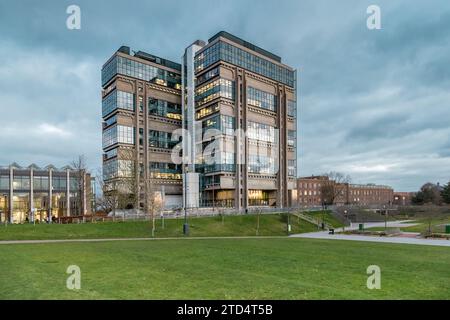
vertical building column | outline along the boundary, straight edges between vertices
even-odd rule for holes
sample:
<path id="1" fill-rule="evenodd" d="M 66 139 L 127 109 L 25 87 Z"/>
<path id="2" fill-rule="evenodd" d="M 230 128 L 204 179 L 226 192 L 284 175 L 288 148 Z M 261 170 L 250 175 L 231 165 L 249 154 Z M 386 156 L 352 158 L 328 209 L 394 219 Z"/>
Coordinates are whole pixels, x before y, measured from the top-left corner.
<path id="1" fill-rule="evenodd" d="M 32 223 L 33 223 L 35 218 L 34 201 L 34 171 L 33 167 L 31 167 L 30 172 L 30 217 L 29 222 Z"/>
<path id="2" fill-rule="evenodd" d="M 149 167 L 149 143 L 148 139 L 149 129 L 149 125 L 148 114 L 149 116 L 148 107 L 148 102 L 147 89 L 144 83 L 139 85 L 141 85 L 143 89 L 143 102 L 144 124 L 144 133 L 143 137 L 144 141 L 143 140 L 144 156 L 143 162 L 144 168 L 145 190 L 144 209 L 146 214 L 150 212 L 149 193 L 153 193 L 150 195 L 154 197 L 154 195 L 152 185 L 149 184 L 154 183 L 148 179 L 152 178 L 149 172 L 150 168 Z M 139 148 L 139 146 L 136 147 Z"/>
<path id="3" fill-rule="evenodd" d="M 70 171 L 67 167 L 66 172 L 66 215 L 69 216 L 71 215 L 70 208 Z"/>
<path id="4" fill-rule="evenodd" d="M 134 112 L 135 120 L 134 145 L 134 165 L 135 183 L 136 187 L 133 191 L 135 194 L 135 201 L 134 206 L 137 211 L 140 207 L 141 193 L 141 187 L 140 182 L 141 184 L 140 173 L 140 148 L 139 144 L 140 114 L 139 98 L 140 94 L 139 89 L 140 84 L 135 80 L 133 84 L 134 98 Z M 144 137 L 147 135 L 144 131 Z M 148 116 L 144 114 L 143 116 Z M 84 204 L 84 198 L 83 201 Z M 84 213 L 84 207 L 83 210 Z"/>
<path id="5" fill-rule="evenodd" d="M 243 194 L 240 193 L 243 188 L 242 181 L 242 171 L 243 166 L 247 166 L 247 157 L 242 154 L 243 143 L 241 142 L 246 141 L 245 136 L 246 130 L 244 122 L 241 115 L 241 111 L 244 104 L 246 107 L 246 103 L 240 101 L 241 92 L 242 74 L 239 72 L 237 67 L 235 70 L 235 95 L 235 121 L 237 132 L 236 130 L 235 147 L 235 160 L 236 164 L 235 177 L 235 207 L 238 212 L 240 212 L 242 208 L 241 203 Z"/>
<path id="6" fill-rule="evenodd" d="M 13 201 L 13 185 L 14 173 L 14 169 L 11 165 L 10 167 L 9 178 L 10 187 L 9 194 L 9 215 L 8 217 L 9 223 L 13 223 L 13 206 L 14 202 Z"/>
<path id="7" fill-rule="evenodd" d="M 49 224 L 50 223 L 52 222 L 52 197 L 53 193 L 52 180 L 52 168 L 49 168 L 48 176 L 49 178 L 49 188 L 48 193 L 49 197 L 48 208 L 48 214 L 47 218 Z"/>
<path id="8" fill-rule="evenodd" d="M 242 112 L 243 116 L 241 120 L 242 122 L 242 130 L 246 133 L 243 138 L 244 139 L 243 148 L 243 155 L 244 163 L 242 176 L 243 182 L 242 186 L 243 190 L 242 200 L 244 209 L 248 209 L 249 205 L 249 199 L 248 176 L 249 147 L 248 143 L 247 128 L 248 109 L 247 100 L 247 82 L 246 75 L 244 70 L 239 72 L 239 86 L 243 85 L 239 90 L 241 91 L 238 97 Z M 242 96 L 242 101 L 240 100 L 240 96 Z"/>

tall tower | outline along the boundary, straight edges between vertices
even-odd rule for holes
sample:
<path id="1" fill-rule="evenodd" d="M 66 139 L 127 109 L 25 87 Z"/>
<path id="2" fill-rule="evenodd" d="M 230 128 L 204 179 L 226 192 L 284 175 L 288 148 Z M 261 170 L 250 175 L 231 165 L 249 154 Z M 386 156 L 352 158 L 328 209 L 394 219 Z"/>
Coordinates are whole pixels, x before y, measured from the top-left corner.
<path id="1" fill-rule="evenodd" d="M 181 65 L 177 63 L 140 51 L 131 53 L 129 47 L 122 46 L 102 67 L 103 169 L 103 176 L 105 191 L 118 194 L 119 208 L 127 208 L 144 209 L 147 213 L 150 206 L 156 205 L 168 208 L 182 206 L 182 166 L 172 161 L 172 152 L 180 143 L 175 131 L 181 128 L 182 121 L 181 96 Z"/>
<path id="2" fill-rule="evenodd" d="M 239 211 L 254 206 L 265 206 L 286 207 L 296 203 L 296 188 L 296 71 L 281 62 L 281 58 L 244 40 L 222 31 L 210 38 L 207 44 L 195 50 L 194 62 L 195 94 L 195 117 L 203 134 L 201 142 L 199 162 L 196 168 L 200 175 L 200 201 L 202 205 L 212 207 L 221 206 L 234 207 Z M 215 161 L 209 162 L 205 160 L 210 153 Z M 216 144 L 211 149 L 212 139 Z"/>

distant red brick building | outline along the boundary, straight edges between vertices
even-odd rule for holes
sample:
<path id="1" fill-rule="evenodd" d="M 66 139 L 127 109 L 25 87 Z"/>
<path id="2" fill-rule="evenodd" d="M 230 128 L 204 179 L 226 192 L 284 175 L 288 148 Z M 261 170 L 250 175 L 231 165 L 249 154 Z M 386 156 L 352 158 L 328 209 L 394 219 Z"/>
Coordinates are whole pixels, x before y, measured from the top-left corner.
<path id="1" fill-rule="evenodd" d="M 394 192 L 393 199 L 393 204 L 396 205 L 404 205 L 402 206 L 410 205 L 412 204 L 412 200 L 413 196 L 417 193 L 413 192 Z"/>
<path id="2" fill-rule="evenodd" d="M 342 192 L 335 198 L 335 204 L 340 205 L 350 204 L 365 205 L 388 205 L 393 203 L 394 196 L 394 192 L 392 188 L 388 186 L 371 184 L 354 184 L 344 183 L 342 185 Z M 323 203 L 322 186 L 326 183 L 330 183 L 329 178 L 325 176 L 311 176 L 298 178 L 297 184 L 298 192 L 298 201 L 299 207 L 321 206 Z"/>

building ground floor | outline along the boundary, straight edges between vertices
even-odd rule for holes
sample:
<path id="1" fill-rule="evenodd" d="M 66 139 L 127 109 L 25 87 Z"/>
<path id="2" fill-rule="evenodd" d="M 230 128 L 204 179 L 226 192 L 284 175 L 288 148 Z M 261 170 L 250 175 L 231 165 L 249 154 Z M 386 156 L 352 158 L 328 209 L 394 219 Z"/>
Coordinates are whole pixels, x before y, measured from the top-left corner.
<path id="1" fill-rule="evenodd" d="M 79 200 L 74 194 L 71 195 L 70 200 L 70 208 L 68 212 L 67 207 L 67 201 L 66 194 L 62 192 L 56 192 L 52 194 L 51 199 L 47 193 L 33 193 L 33 206 L 31 203 L 31 197 L 30 193 L 24 192 L 13 193 L 12 200 L 9 194 L 0 193 L 0 221 L 3 222 L 7 221 L 11 223 L 20 223 L 36 221 L 37 222 L 43 222 L 70 215 L 81 215 Z"/>
<path id="2" fill-rule="evenodd" d="M 68 166 L 59 169 L 51 165 L 41 168 L 33 164 L 28 167 L 22 167 L 14 163 L 7 167 L 0 167 L 0 222 L 16 223 L 37 222 L 51 222 L 58 218 L 69 216 L 85 215 L 91 212 L 91 208 L 93 195 L 92 188 L 92 179 L 89 174 L 83 170 L 76 170 Z"/>

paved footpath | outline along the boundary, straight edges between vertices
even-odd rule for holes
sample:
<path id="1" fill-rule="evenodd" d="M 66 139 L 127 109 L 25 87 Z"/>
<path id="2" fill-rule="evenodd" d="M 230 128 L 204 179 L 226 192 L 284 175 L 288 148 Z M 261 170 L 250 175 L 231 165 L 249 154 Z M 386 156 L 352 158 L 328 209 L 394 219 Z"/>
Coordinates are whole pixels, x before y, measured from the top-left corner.
<path id="1" fill-rule="evenodd" d="M 396 236 L 388 237 L 356 235 L 352 235 L 336 234 L 332 235 L 327 232 L 329 231 L 318 231 L 320 232 L 315 232 L 291 235 L 291 237 L 302 238 L 315 239 L 340 240 L 359 241 L 372 242 L 389 243 L 410 244 L 421 245 L 444 246 L 450 247 L 450 240 L 440 239 L 431 239 L 415 238 L 419 233 L 404 232 L 402 236 Z M 386 223 L 388 227 L 407 227 L 416 225 L 416 223 L 411 223 L 407 220 L 403 221 L 395 221 Z M 374 227 L 385 227 L 385 222 L 374 222 L 372 223 L 364 223 L 364 228 L 366 229 Z M 358 224 L 352 224 L 350 227 L 346 227 L 345 230 L 355 230 L 359 228 Z M 335 232 L 340 232 L 344 230 L 341 228 L 335 230 Z"/>

